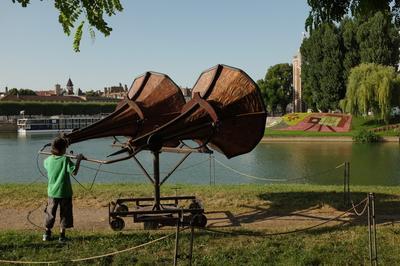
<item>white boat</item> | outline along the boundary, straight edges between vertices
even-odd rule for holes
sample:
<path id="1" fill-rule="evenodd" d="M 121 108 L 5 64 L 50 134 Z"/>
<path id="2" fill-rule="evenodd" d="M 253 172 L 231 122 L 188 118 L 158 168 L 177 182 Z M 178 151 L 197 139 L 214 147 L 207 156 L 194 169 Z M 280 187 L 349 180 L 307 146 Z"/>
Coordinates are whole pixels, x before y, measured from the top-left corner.
<path id="1" fill-rule="evenodd" d="M 85 116 L 67 117 L 51 116 L 53 117 L 29 118 L 22 118 L 17 120 L 18 133 L 23 135 L 29 133 L 49 133 L 66 132 L 70 132 L 76 129 L 82 128 L 90 125 L 98 121 L 105 116 Z"/>

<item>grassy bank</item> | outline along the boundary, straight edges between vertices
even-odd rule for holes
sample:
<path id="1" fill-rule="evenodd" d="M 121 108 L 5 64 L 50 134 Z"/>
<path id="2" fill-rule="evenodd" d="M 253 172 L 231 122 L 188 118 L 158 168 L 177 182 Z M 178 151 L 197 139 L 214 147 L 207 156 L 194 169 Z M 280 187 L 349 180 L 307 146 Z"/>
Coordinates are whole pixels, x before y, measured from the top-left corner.
<path id="1" fill-rule="evenodd" d="M 323 132 L 301 131 L 297 131 L 293 130 L 289 131 L 272 129 L 269 128 L 265 130 L 264 136 L 269 137 L 315 137 L 334 136 L 338 137 L 339 136 L 349 136 L 351 137 L 357 135 L 362 129 L 369 130 L 386 125 L 381 120 L 377 120 L 372 118 L 364 117 L 357 117 L 353 116 L 352 121 L 351 128 L 351 132 Z M 399 136 L 400 132 L 395 129 L 393 130 L 389 130 L 376 133 L 381 136 Z M 389 124 L 398 124 L 400 121 L 399 117 L 391 120 Z"/>
<path id="2" fill-rule="evenodd" d="M 366 217 L 359 218 L 355 217 L 353 222 L 345 223 L 341 225 L 316 228 L 308 231 L 287 235 L 262 237 L 226 235 L 202 231 L 196 231 L 194 251 L 194 265 L 350 265 L 368 265 L 368 234 Z M 167 185 L 162 187 L 162 195 L 175 195 L 177 186 L 179 195 L 195 195 L 202 199 L 207 212 L 218 211 L 228 211 L 235 213 L 248 210 L 249 206 L 255 209 L 255 221 L 264 217 L 276 218 L 327 205 L 339 211 L 348 209 L 343 203 L 342 186 L 322 186 L 297 184 L 279 185 L 256 185 Z M 33 261 L 62 260 L 92 256 L 132 247 L 172 233 L 174 228 L 166 228 L 160 231 L 129 230 L 118 233 L 108 230 L 96 232 L 90 231 L 71 231 L 70 237 L 72 241 L 67 245 L 61 245 L 56 242 L 41 243 L 39 231 L 0 231 L 0 259 L 29 260 Z M 356 186 L 351 188 L 353 201 L 358 202 L 365 198 L 368 192 L 376 193 L 376 206 L 378 229 L 378 250 L 380 265 L 396 265 L 400 260 L 400 224 L 398 219 L 400 212 L 400 187 L 378 187 Z M 78 264 L 115 265 L 169 265 L 173 264 L 174 244 L 174 235 L 172 237 L 134 251 Z M 117 197 L 138 196 L 148 196 L 152 194 L 152 187 L 148 184 L 98 184 L 93 189 L 93 193 L 89 193 L 80 187 L 75 185 L 75 206 L 87 206 L 98 207 Z M 0 186 L 0 207 L 5 208 L 25 208 L 33 206 L 45 198 L 46 184 L 23 185 L 9 184 Z M 277 228 L 249 229 L 245 232 L 264 233 L 282 232 L 289 230 L 284 225 Z M 182 234 L 181 252 L 186 255 L 188 251 L 189 232 L 185 230 Z M 389 214 L 398 214 L 390 223 L 382 218 Z M 237 231 L 240 227 L 218 228 L 218 230 Z"/>
<path id="3" fill-rule="evenodd" d="M 223 208 L 238 209 L 245 205 L 259 205 L 271 207 L 275 207 L 281 211 L 291 211 L 295 208 L 304 208 L 320 204 L 326 204 L 340 210 L 343 199 L 343 187 L 339 185 L 333 185 L 327 186 L 304 184 L 253 184 L 231 185 L 201 185 L 179 184 L 175 185 L 167 184 L 162 186 L 161 190 L 162 196 L 175 195 L 194 195 L 201 199 L 208 210 L 212 211 Z M 73 185 L 75 206 L 94 207 L 102 205 L 106 206 L 108 203 L 116 198 L 150 196 L 154 193 L 151 184 L 133 183 L 126 183 L 124 184 L 97 184 L 89 191 L 76 184 Z M 29 184 L 31 185 L 17 184 L 4 184 L 0 186 L 0 207 L 24 208 L 34 206 L 42 200 L 46 199 L 47 187 L 44 183 Z M 395 186 L 391 187 L 377 186 L 352 186 L 351 189 L 354 202 L 364 198 L 368 192 L 375 192 L 382 203 L 395 201 L 400 203 L 400 187 Z M 91 184 L 83 184 L 88 189 Z"/>

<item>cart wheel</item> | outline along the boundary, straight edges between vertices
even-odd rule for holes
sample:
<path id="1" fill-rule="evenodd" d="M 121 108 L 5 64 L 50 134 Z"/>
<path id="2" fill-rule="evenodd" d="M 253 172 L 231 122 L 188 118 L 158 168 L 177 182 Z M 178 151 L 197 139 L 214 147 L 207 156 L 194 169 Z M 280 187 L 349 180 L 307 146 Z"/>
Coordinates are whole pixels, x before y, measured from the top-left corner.
<path id="1" fill-rule="evenodd" d="M 128 212 L 129 210 L 127 205 L 122 204 L 120 205 L 116 208 L 116 212 Z"/>
<path id="2" fill-rule="evenodd" d="M 154 230 L 158 229 L 159 225 L 158 222 L 152 221 L 144 221 L 143 226 L 144 224 L 144 229 L 147 230 Z"/>
<path id="3" fill-rule="evenodd" d="M 123 219 L 116 217 L 118 218 L 113 218 L 110 223 L 110 227 L 115 231 L 120 231 L 125 227 L 125 223 Z"/>
<path id="4" fill-rule="evenodd" d="M 191 225 L 199 227 L 205 227 L 207 223 L 207 217 L 203 214 L 200 214 L 192 216 L 192 218 Z"/>

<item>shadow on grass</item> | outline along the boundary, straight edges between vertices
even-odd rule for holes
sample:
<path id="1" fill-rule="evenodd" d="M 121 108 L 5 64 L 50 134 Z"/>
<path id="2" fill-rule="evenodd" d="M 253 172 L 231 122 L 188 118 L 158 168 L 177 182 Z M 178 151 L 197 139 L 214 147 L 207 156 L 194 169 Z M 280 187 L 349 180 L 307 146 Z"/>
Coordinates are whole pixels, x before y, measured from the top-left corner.
<path id="1" fill-rule="evenodd" d="M 269 220 L 283 220 L 284 217 L 290 217 L 294 222 L 297 220 L 308 220 L 315 223 L 327 221 L 344 212 L 350 210 L 349 214 L 344 217 L 339 218 L 335 221 L 357 225 L 363 225 L 367 224 L 367 215 L 366 211 L 360 218 L 351 210 L 352 206 L 351 203 L 344 205 L 344 193 L 332 192 L 281 192 L 277 193 L 266 193 L 258 195 L 258 198 L 266 202 L 264 204 L 251 206 L 250 204 L 241 206 L 251 210 L 233 215 L 225 216 L 231 223 L 220 226 L 210 218 L 212 224 L 219 227 L 230 226 L 239 226 L 242 224 L 247 224 Z M 390 222 L 395 223 L 400 221 L 400 195 L 386 194 L 375 194 L 375 206 L 376 220 L 377 224 Z M 367 198 L 367 193 L 353 192 L 351 198 L 355 205 Z M 361 204 L 356 208 L 358 212 L 361 212 L 366 203 Z M 324 207 L 329 209 L 318 211 Z"/>

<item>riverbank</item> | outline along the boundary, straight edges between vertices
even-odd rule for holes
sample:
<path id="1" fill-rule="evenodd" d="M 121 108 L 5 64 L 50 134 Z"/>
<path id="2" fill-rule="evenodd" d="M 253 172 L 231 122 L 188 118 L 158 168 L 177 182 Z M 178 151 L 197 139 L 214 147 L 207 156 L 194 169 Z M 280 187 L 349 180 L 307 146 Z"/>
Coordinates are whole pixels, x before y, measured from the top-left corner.
<path id="1" fill-rule="evenodd" d="M 368 263 L 368 230 L 366 216 L 359 217 L 353 213 L 342 214 L 350 207 L 343 205 L 342 186 L 288 185 L 258 185 L 166 185 L 162 187 L 162 195 L 194 195 L 203 200 L 206 213 L 209 219 L 207 228 L 224 232 L 248 233 L 262 236 L 236 235 L 222 234 L 196 230 L 194 249 L 194 265 L 346 265 L 349 261 L 356 265 L 364 265 Z M 91 193 L 78 186 L 74 186 L 75 229 L 67 234 L 72 239 L 71 245 L 59 245 L 55 242 L 41 243 L 41 231 L 32 226 L 25 228 L 16 228 L 18 223 L 25 222 L 28 211 L 35 210 L 31 214 L 32 221 L 40 224 L 42 219 L 42 209 L 41 205 L 46 198 L 46 184 L 21 185 L 15 184 L 1 185 L 0 190 L 0 209 L 10 211 L 7 215 L 1 214 L 3 227 L 0 228 L 0 259 L 11 259 L 29 261 L 65 260 L 102 254 L 135 246 L 174 233 L 174 227 L 165 227 L 158 231 L 143 231 L 140 226 L 133 226 L 131 219 L 125 219 L 128 229 L 118 233 L 113 232 L 107 227 L 86 226 L 100 221 L 107 226 L 107 203 L 117 197 L 144 196 L 152 195 L 152 186 L 148 184 L 131 184 L 95 185 Z M 400 187 L 378 187 L 356 186 L 352 188 L 352 198 L 356 204 L 364 200 L 368 192 L 376 193 L 376 212 L 378 232 L 379 263 L 385 265 L 395 265 L 400 259 L 398 248 L 400 241 Z M 166 239 L 137 250 L 90 262 L 102 264 L 136 264 L 157 265 L 172 264 L 174 248 L 174 235 Z M 180 251 L 187 255 L 189 236 L 188 232 L 182 232 Z M 267 234 L 285 232 L 307 228 L 323 223 L 324 224 L 302 232 L 272 236 Z M 358 207 L 358 211 L 362 210 L 363 204 Z M 325 224 L 329 219 L 334 221 Z M 81 212 L 86 208 L 86 214 Z"/>
<path id="2" fill-rule="evenodd" d="M 350 136 L 264 136 L 261 141 L 262 143 L 275 142 L 353 142 L 353 138 Z M 400 142 L 400 138 L 397 136 L 383 136 L 385 137 L 381 137 L 381 142 Z"/>
<path id="3" fill-rule="evenodd" d="M 0 122 L 0 133 L 9 133 L 13 132 L 11 133 L 17 132 L 17 124 L 15 123 L 4 122 Z"/>

